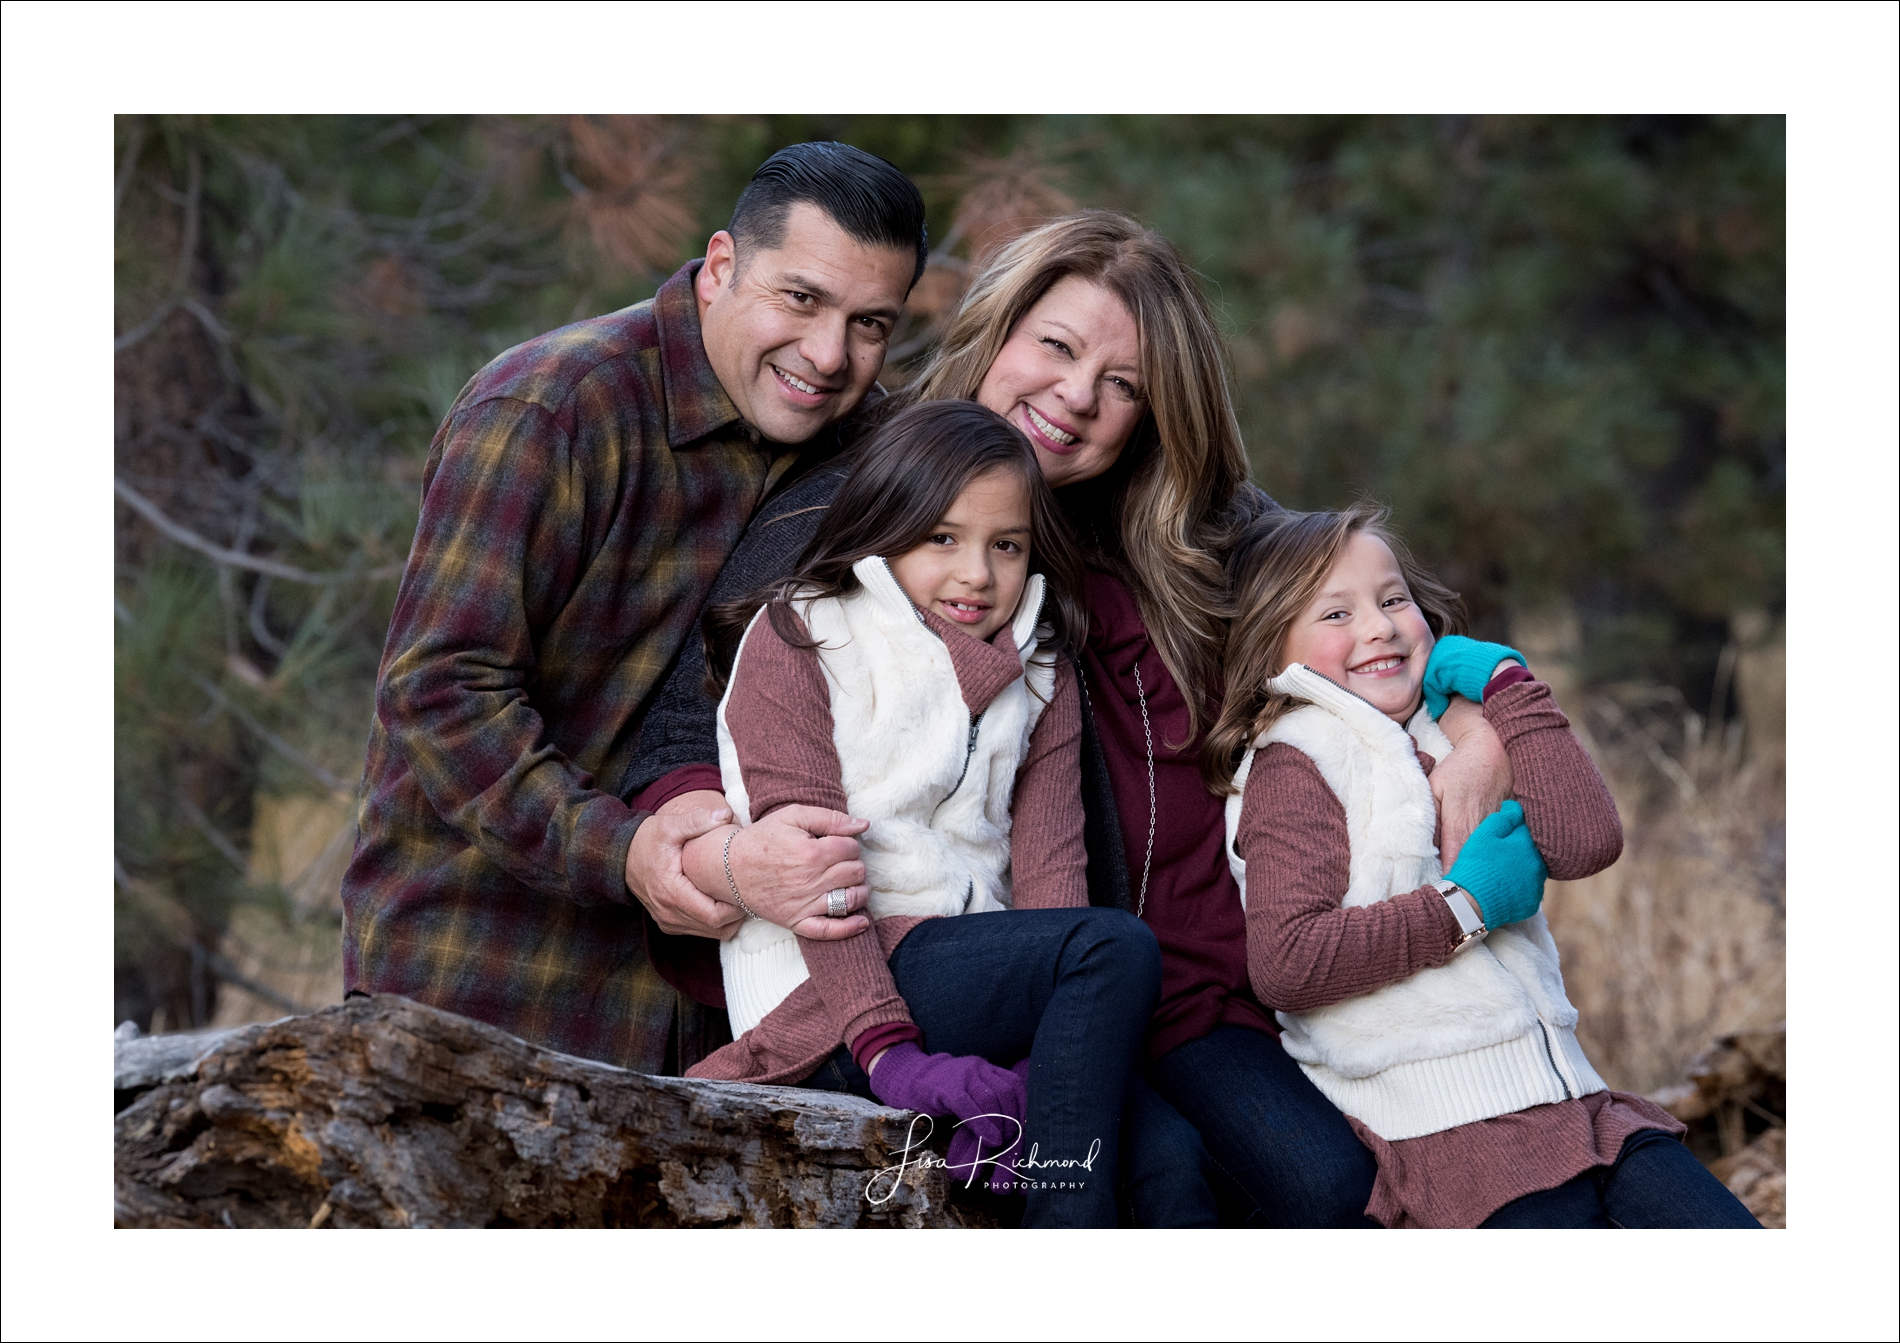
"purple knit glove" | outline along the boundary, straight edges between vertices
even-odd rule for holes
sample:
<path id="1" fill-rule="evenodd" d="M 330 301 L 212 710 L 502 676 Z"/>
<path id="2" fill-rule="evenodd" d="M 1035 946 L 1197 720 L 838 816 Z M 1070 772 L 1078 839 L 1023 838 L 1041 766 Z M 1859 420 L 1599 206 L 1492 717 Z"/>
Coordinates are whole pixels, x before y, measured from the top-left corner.
<path id="1" fill-rule="evenodd" d="M 1022 1139 L 1021 1121 L 1026 1118 L 1026 1087 L 1032 1060 L 1026 1058 L 1008 1070 L 1015 1085 L 1011 1101 L 1014 1108 L 1004 1111 L 1019 1123 L 1004 1126 L 1014 1130 L 1014 1136 L 1006 1136 L 1000 1146 L 978 1131 L 976 1123 L 964 1123 L 954 1130 L 947 1152 L 946 1166 L 951 1176 L 969 1183 L 977 1177 L 979 1160 L 991 1166 L 987 1184 L 993 1193 L 1007 1194 L 1016 1193 L 1015 1164 L 1026 1149 Z"/>
<path id="2" fill-rule="evenodd" d="M 1019 1143 L 1020 1125 L 1026 1108 L 1023 1079 L 977 1056 L 926 1055 L 916 1043 L 906 1042 L 890 1047 L 878 1062 L 871 1078 L 871 1090 L 884 1104 L 936 1116 L 949 1116 L 963 1122 L 952 1137 L 953 1151 L 958 1137 L 968 1133 L 971 1153 L 980 1138 L 984 1150 L 993 1153 Z"/>

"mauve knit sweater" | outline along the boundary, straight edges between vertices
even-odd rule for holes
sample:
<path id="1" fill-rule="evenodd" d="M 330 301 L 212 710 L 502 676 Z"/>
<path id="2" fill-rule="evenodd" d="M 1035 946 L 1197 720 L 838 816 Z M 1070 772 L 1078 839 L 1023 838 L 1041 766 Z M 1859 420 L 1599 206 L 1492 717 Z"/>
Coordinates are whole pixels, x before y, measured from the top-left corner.
<path id="1" fill-rule="evenodd" d="M 1247 958 L 1255 994 L 1281 1011 L 1306 1012 L 1367 993 L 1449 960 L 1462 934 L 1443 897 L 1430 884 L 1371 906 L 1342 908 L 1349 881 L 1350 845 L 1345 811 L 1311 758 L 1287 743 L 1273 743 L 1256 755 L 1243 800 L 1235 847 L 1248 866 Z M 1379 1171 L 1367 1213 L 1387 1227 L 1475 1227 L 1513 1198 L 1555 1187 L 1594 1167 L 1612 1163 L 1628 1135 L 1648 1127 L 1682 1134 L 1684 1126 L 1649 1101 L 1626 1093 L 1604 1092 L 1390 1143 L 1354 1120 L 1353 1129 L 1375 1156 Z M 1622 849 L 1621 824 L 1610 793 L 1544 684 L 1511 667 L 1487 686 L 1482 710 L 1507 752 L 1528 826 L 1553 880 L 1577 880 L 1612 864 Z M 1419 759 L 1428 776 L 1435 762 L 1422 751 Z"/>
<path id="2" fill-rule="evenodd" d="M 688 1070 L 689 1077 L 769 1083 L 797 1082 L 810 1074 L 841 1044 L 852 1045 L 863 1061 L 882 1046 L 919 1036 L 889 971 L 888 957 L 921 917 L 893 916 L 875 921 L 871 932 L 839 941 L 799 941 L 809 976 L 755 1027 Z M 793 648 L 764 619 L 754 624 L 735 667 L 726 718 L 754 819 L 793 803 L 849 811 L 833 734 L 831 702 L 816 648 Z M 1081 724 L 1074 673 L 1065 659 L 1057 660 L 1054 692 L 1031 734 L 1028 751 L 1017 772 L 1012 804 L 1011 861 L 1013 908 L 1083 907 L 1088 904 L 1079 779 Z M 1007 625 L 989 642 L 980 641 L 934 613 L 922 612 L 923 621 L 946 643 L 967 711 L 974 717 L 1003 689 L 1022 676 L 1022 666 Z M 809 634 L 794 615 L 800 638 Z"/>

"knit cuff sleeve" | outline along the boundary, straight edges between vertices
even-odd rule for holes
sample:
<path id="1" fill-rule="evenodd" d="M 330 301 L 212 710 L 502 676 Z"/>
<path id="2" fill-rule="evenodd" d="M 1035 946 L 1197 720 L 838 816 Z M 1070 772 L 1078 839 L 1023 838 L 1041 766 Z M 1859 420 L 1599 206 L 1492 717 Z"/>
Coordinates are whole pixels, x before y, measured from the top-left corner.
<path id="1" fill-rule="evenodd" d="M 890 1021 L 868 1028 L 851 1040 L 850 1050 L 856 1065 L 868 1075 L 870 1071 L 870 1063 L 884 1050 L 902 1043 L 923 1043 L 922 1031 L 911 1021 Z"/>
<path id="2" fill-rule="evenodd" d="M 634 797 L 631 804 L 635 809 L 646 812 L 655 812 L 674 798 L 696 791 L 724 792 L 724 783 L 719 767 L 708 764 L 691 764 L 676 768 L 649 785 Z"/>
<path id="3" fill-rule="evenodd" d="M 1482 692 L 1482 698 L 1488 701 L 1493 694 L 1510 686 L 1535 679 L 1532 673 L 1521 664 L 1514 663 L 1500 671 L 1487 683 Z"/>

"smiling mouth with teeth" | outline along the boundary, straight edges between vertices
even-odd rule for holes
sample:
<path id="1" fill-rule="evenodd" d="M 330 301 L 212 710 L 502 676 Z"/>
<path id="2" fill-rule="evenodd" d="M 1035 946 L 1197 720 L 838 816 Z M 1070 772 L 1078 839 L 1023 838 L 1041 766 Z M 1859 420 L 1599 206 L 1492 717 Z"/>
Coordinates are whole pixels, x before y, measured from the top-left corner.
<path id="1" fill-rule="evenodd" d="M 946 598 L 938 598 L 938 604 L 948 617 L 960 624 L 971 626 L 980 625 L 990 615 L 991 606 Z"/>
<path id="2" fill-rule="evenodd" d="M 807 395 L 818 395 L 831 389 L 821 388 L 806 382 L 790 374 L 776 365 L 772 365 L 773 372 L 791 388 Z"/>
<path id="3" fill-rule="evenodd" d="M 1059 446 L 1069 446 L 1077 441 L 1078 436 L 1064 431 L 1057 428 L 1031 406 L 1025 403 L 1024 408 L 1031 423 L 1038 432 Z"/>
<path id="4" fill-rule="evenodd" d="M 1364 675 L 1377 673 L 1397 668 L 1403 664 L 1406 659 L 1399 657 L 1390 657 L 1371 662 L 1349 669 L 1354 674 Z"/>

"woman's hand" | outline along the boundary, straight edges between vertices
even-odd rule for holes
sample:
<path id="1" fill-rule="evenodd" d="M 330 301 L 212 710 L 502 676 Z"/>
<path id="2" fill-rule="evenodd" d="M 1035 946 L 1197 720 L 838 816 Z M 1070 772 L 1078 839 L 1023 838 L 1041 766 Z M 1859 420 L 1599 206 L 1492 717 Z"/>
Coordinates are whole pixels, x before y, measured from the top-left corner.
<path id="1" fill-rule="evenodd" d="M 870 922 L 860 911 L 869 895 L 857 837 L 870 823 L 825 808 L 791 805 L 740 829 L 729 824 L 703 832 L 685 844 L 681 857 L 684 874 L 701 893 L 739 913 L 731 893 L 732 884 L 751 913 L 811 940 L 839 940 L 868 930 Z M 833 890 L 844 890 L 848 917 L 827 917 L 827 894 Z M 737 929 L 739 918 L 714 935 L 728 938 Z M 732 882 L 725 871 L 729 854 Z"/>
<path id="2" fill-rule="evenodd" d="M 1474 703 L 1482 703 L 1484 688 L 1501 667 L 1511 661 L 1528 666 L 1524 656 L 1508 646 L 1483 642 L 1456 635 L 1447 635 L 1437 640 L 1430 655 L 1423 680 L 1423 691 L 1426 707 L 1433 718 L 1443 718 L 1450 696 L 1460 696 Z"/>
<path id="3" fill-rule="evenodd" d="M 1440 726 L 1456 749 L 1434 768 L 1429 783 L 1439 811 L 1438 845 L 1441 864 L 1448 868 L 1456 861 L 1467 837 L 1511 795 L 1514 789 L 1513 772 L 1501 741 L 1475 703 L 1455 697 L 1440 719 Z"/>
<path id="4" fill-rule="evenodd" d="M 1487 928 L 1496 928 L 1532 917 L 1540 907 L 1547 874 L 1546 866 L 1529 833 L 1520 803 L 1508 800 L 1473 832 L 1457 863 L 1445 875 L 1474 898 Z"/>

